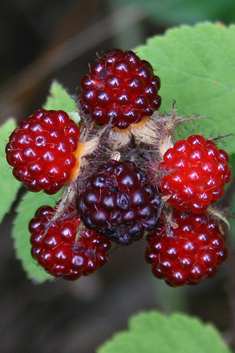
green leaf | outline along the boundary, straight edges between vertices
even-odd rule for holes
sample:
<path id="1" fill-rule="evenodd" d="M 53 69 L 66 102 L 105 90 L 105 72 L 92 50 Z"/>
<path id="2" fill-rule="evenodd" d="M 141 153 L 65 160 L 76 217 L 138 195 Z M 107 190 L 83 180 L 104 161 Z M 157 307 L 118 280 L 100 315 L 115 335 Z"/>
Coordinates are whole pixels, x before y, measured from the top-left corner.
<path id="1" fill-rule="evenodd" d="M 21 186 L 21 184 L 14 178 L 12 174 L 12 170 L 6 160 L 5 146 L 9 138 L 10 133 L 16 128 L 16 121 L 13 119 L 9 119 L 1 126 L 0 131 L 0 139 L 1 143 L 0 154 L 0 168 L 1 172 L 0 179 L 0 196 L 1 194 L 0 203 L 0 223 L 3 218 L 10 208 L 16 197 L 18 191 Z"/>
<path id="2" fill-rule="evenodd" d="M 130 330 L 118 333 L 109 341 L 102 345 L 97 351 L 97 353 L 150 353 L 154 352 L 161 353 L 180 353 L 184 352 L 197 353 L 231 353 L 231 350 L 225 345 L 216 329 L 212 325 L 204 324 L 198 319 L 189 317 L 183 314 L 175 314 L 171 316 L 166 316 L 156 311 L 150 312 L 143 312 L 136 315 L 131 318 L 129 324 L 129 329 Z"/>
<path id="3" fill-rule="evenodd" d="M 165 27 L 176 26 L 183 23 L 186 24 L 191 24 L 208 20 L 213 21 L 220 21 L 227 24 L 235 22 L 235 5 L 234 0 L 223 0 L 222 4 L 220 0 L 206 0 L 208 1 L 200 0 L 169 0 L 165 1 L 159 0 L 135 0 L 136 6 L 141 5 L 151 21 L 152 20 L 156 26 L 156 23 Z M 133 0 L 119 0 L 118 3 L 123 6 L 134 1 Z"/>
<path id="4" fill-rule="evenodd" d="M 57 199 L 60 193 L 50 196 L 42 192 L 36 193 L 30 192 L 26 192 L 19 205 L 17 209 L 17 215 L 14 222 L 13 233 L 12 231 L 16 253 L 17 258 L 21 260 L 23 267 L 27 274 L 28 278 L 33 280 L 38 283 L 43 282 L 51 277 L 45 272 L 41 266 L 38 266 L 32 257 L 31 254 L 30 233 L 28 229 L 28 225 L 30 221 L 34 216 L 37 209 L 42 206 L 46 205 L 54 207 Z"/>
<path id="5" fill-rule="evenodd" d="M 224 195 L 226 198 L 226 194 L 228 191 L 231 197 L 231 192 L 234 193 L 233 188 L 234 190 L 235 174 L 235 154 L 232 154 L 228 157 L 230 157 L 229 162 L 229 166 L 232 173 L 232 176 L 228 184 L 225 185 L 225 195 Z M 222 148 L 225 150 L 227 150 L 227 146 L 225 147 L 223 146 Z M 235 212 L 235 203 L 234 206 L 233 212 Z"/>
<path id="6" fill-rule="evenodd" d="M 188 24 L 193 24 L 196 22 L 209 20 L 212 21 L 217 21 L 219 20 L 224 23 L 230 23 L 235 21 L 235 4 L 233 0 L 223 0 L 223 3 L 221 7 L 221 0 L 206 0 L 208 1 L 200 0 L 183 0 L 179 1 L 171 0 L 164 4 L 161 0 L 157 0 L 161 8 L 156 4 L 156 0 L 148 0 L 149 4 L 149 10 L 151 10 L 150 16 L 159 23 L 166 24 L 169 26 L 181 24 L 181 23 Z"/>
<path id="7" fill-rule="evenodd" d="M 212 119 L 200 119 L 200 133 L 204 134 L 223 135 L 235 133 L 235 72 L 234 68 L 235 58 L 235 46 L 231 44 L 235 42 L 235 26 L 225 27 L 218 24 L 202 23 L 194 27 L 184 26 L 168 30 L 164 36 L 157 36 L 148 40 L 146 45 L 138 47 L 135 50 L 141 58 L 149 61 L 152 65 L 157 75 L 161 78 L 162 86 L 159 93 L 162 97 L 162 102 L 161 111 L 169 111 L 174 100 L 176 100 L 176 106 L 181 116 L 199 115 L 208 117 Z M 229 154 L 235 152 L 235 145 L 232 137 L 227 138 L 228 144 L 226 149 Z"/>
<path id="8" fill-rule="evenodd" d="M 235 248 L 235 195 L 234 191 L 235 179 L 235 154 L 232 154 L 230 157 L 230 166 L 232 173 L 232 177 L 230 181 L 227 186 L 229 198 L 232 195 L 230 207 L 229 211 L 232 213 L 232 217 L 234 218 L 228 218 L 230 225 L 230 234 L 233 245 Z"/>
<path id="9" fill-rule="evenodd" d="M 51 86 L 50 89 L 50 94 L 48 97 L 44 106 L 44 109 L 51 110 L 62 110 L 68 113 L 77 111 L 77 108 L 75 102 L 68 93 L 62 85 L 56 81 L 54 81 Z"/>

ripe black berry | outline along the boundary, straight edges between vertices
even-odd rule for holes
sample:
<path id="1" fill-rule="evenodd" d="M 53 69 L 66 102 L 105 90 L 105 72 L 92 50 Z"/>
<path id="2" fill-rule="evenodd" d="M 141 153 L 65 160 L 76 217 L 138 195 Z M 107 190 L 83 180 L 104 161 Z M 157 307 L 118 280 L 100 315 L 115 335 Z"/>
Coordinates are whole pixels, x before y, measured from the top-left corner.
<path id="1" fill-rule="evenodd" d="M 111 240 L 121 245 L 129 245 L 132 241 L 141 239 L 146 231 L 152 230 L 156 227 L 159 212 L 160 198 L 157 191 L 149 182 L 144 172 L 138 168 L 134 163 L 128 161 L 122 162 L 112 160 L 99 167 L 98 171 L 87 180 L 84 191 L 77 197 L 77 208 L 82 220 L 87 228 L 95 231 L 100 234 L 107 236 Z"/>

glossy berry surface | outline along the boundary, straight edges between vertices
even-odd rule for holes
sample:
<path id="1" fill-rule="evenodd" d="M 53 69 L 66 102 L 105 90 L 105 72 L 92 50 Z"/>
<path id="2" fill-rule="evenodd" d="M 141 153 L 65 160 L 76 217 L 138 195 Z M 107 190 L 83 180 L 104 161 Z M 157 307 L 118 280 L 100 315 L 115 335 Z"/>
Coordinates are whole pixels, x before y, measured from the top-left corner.
<path id="1" fill-rule="evenodd" d="M 13 167 L 13 174 L 17 180 L 21 181 L 30 191 L 36 192 L 43 190 L 49 194 L 53 194 L 60 190 L 65 183 L 70 179 L 71 172 L 76 163 L 76 158 L 73 153 L 77 148 L 79 141 L 80 131 L 77 125 L 69 118 L 68 114 L 62 111 L 48 111 L 44 109 L 39 109 L 27 119 L 23 120 L 20 124 L 10 136 L 9 141 L 6 147 L 6 155 L 8 163 Z"/>
<path id="2" fill-rule="evenodd" d="M 142 238 L 146 230 L 148 231 L 152 230 L 156 227 L 160 201 L 157 191 L 148 181 L 143 171 L 138 168 L 134 163 L 128 161 L 122 162 L 112 160 L 99 167 L 98 171 L 87 180 L 84 191 L 78 196 L 77 203 L 77 208 L 86 227 L 106 236 L 111 240 L 121 245 L 127 245 L 131 244 L 133 240 L 138 240 Z"/>
<path id="3" fill-rule="evenodd" d="M 49 206 L 42 206 L 36 211 L 35 216 L 29 223 L 29 228 L 31 235 L 30 239 L 32 247 L 31 253 L 34 259 L 50 274 L 55 277 L 62 277 L 68 280 L 75 280 L 84 275 L 89 275 L 95 272 L 99 267 L 104 265 L 108 260 L 108 255 L 107 253 L 111 246 L 111 242 L 107 238 L 100 236 L 94 232 L 84 228 L 77 239 L 77 230 L 81 222 L 75 207 L 70 206 L 62 217 L 50 225 L 50 220 L 54 213 L 54 209 Z"/>
<path id="4" fill-rule="evenodd" d="M 206 139 L 199 135 L 192 135 L 186 140 L 181 140 L 176 142 L 173 147 L 167 150 L 163 157 L 163 161 L 159 164 L 159 168 L 164 174 L 160 183 L 160 187 L 163 193 L 167 195 L 173 195 L 167 200 L 179 210 L 185 211 L 189 209 L 195 213 L 201 213 L 205 211 L 209 205 L 219 199 L 224 194 L 224 185 L 229 182 L 231 176 L 231 172 L 228 164 L 229 160 L 228 154 L 224 151 L 218 148 L 214 142 Z"/>
<path id="5" fill-rule="evenodd" d="M 179 226 L 175 229 L 168 225 L 169 231 L 166 226 L 162 218 L 156 230 L 148 235 L 147 239 L 148 245 L 146 251 L 146 261 L 152 265 L 152 271 L 154 276 L 160 279 L 164 279 L 166 283 L 172 286 L 181 286 L 185 284 L 195 284 L 205 279 L 211 278 L 217 273 L 219 264 L 226 260 L 227 256 L 227 252 L 224 239 L 219 227 L 206 213 L 196 215 L 190 212 L 187 215 L 177 210 L 173 212 L 171 220 Z"/>
<path id="6" fill-rule="evenodd" d="M 151 116 L 155 110 L 159 109 L 161 102 L 161 97 L 157 94 L 160 87 L 160 81 L 159 77 L 154 75 L 152 66 L 146 61 L 140 59 L 133 51 L 123 51 L 118 49 L 113 49 L 106 53 L 103 57 L 96 60 L 90 68 L 90 72 L 83 77 L 81 81 L 81 97 L 80 95 L 81 106 L 85 113 L 90 115 L 97 124 L 102 125 L 107 124 L 112 118 L 112 125 L 119 129 L 126 129 L 130 124 L 140 122 L 144 116 Z"/>

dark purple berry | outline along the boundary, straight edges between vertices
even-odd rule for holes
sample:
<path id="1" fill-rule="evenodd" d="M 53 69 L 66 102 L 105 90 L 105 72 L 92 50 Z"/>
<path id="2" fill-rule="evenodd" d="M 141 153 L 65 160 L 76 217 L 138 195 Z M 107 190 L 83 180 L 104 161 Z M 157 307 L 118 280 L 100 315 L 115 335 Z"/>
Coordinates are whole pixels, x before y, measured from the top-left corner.
<path id="1" fill-rule="evenodd" d="M 102 235 L 106 236 L 111 240 L 121 245 L 128 245 L 134 241 L 141 239 L 146 231 L 150 231 L 156 228 L 160 203 L 160 197 L 157 191 L 149 182 L 146 176 L 134 163 L 126 161 L 122 162 L 112 160 L 99 167 L 98 171 L 87 180 L 84 191 L 77 197 L 77 208 L 82 220 L 88 229 L 93 230 Z"/>

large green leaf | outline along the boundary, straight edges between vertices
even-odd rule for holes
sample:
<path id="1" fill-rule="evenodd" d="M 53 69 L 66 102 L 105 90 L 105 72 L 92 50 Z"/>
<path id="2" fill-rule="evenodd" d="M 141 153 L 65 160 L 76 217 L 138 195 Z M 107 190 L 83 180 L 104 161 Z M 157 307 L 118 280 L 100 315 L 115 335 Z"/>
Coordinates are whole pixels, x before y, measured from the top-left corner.
<path id="1" fill-rule="evenodd" d="M 0 196 L 1 194 L 0 203 L 0 223 L 3 218 L 10 208 L 16 197 L 18 191 L 21 186 L 21 184 L 14 178 L 12 174 L 12 170 L 6 160 L 5 146 L 9 138 L 10 134 L 16 127 L 16 121 L 13 119 L 9 119 L 1 126 L 0 131 L 0 139 L 1 143 L 0 154 L 0 168 L 1 172 L 0 179 Z"/>
<path id="2" fill-rule="evenodd" d="M 130 319 L 129 326 L 129 330 L 118 333 L 109 341 L 104 344 L 98 349 L 97 353 L 154 353 L 152 352 L 161 353 L 187 353 L 231 353 L 231 350 L 228 348 L 220 337 L 218 332 L 212 325 L 204 324 L 198 319 L 189 317 L 182 314 L 175 314 L 171 316 L 166 316 L 156 311 L 139 313 Z"/>
<path id="3" fill-rule="evenodd" d="M 33 218 L 36 211 L 40 206 L 46 205 L 54 207 L 59 194 L 49 196 L 42 192 L 37 193 L 27 192 L 22 199 L 17 209 L 17 215 L 15 219 L 14 224 L 12 235 L 13 235 L 17 258 L 21 260 L 23 267 L 27 274 L 28 278 L 33 280 L 39 283 L 44 281 L 50 277 L 42 268 L 36 264 L 31 255 L 30 234 L 28 227 L 29 222 Z"/>
<path id="4" fill-rule="evenodd" d="M 138 47 L 135 49 L 140 57 L 149 61 L 155 69 L 157 75 L 161 78 L 162 86 L 159 93 L 162 97 L 163 102 L 160 111 L 169 110 L 174 100 L 176 100 L 176 106 L 179 111 L 180 115 L 202 115 L 212 119 L 200 119 L 200 129 L 202 133 L 207 134 L 221 135 L 235 133 L 235 72 L 234 68 L 235 60 L 235 26 L 225 27 L 218 24 L 205 23 L 194 26 L 196 27 L 183 26 L 169 30 L 162 36 L 157 36 L 148 40 L 146 45 Z M 235 145 L 231 136 L 228 140 L 228 145 L 226 149 L 228 153 L 235 152 Z"/>

